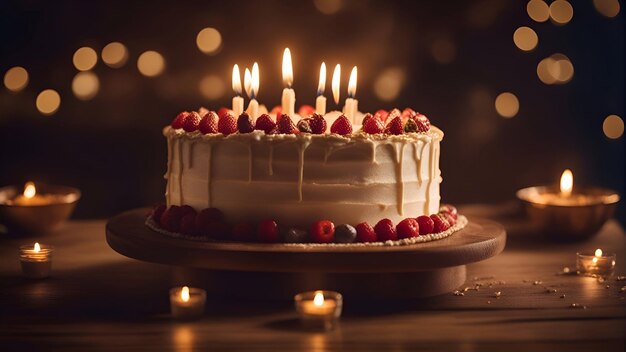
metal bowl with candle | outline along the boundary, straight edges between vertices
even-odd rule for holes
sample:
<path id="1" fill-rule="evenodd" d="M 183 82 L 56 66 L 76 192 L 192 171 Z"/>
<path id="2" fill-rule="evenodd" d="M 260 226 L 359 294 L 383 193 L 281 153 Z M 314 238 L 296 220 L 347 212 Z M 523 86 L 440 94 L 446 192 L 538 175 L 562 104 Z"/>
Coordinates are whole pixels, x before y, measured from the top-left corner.
<path id="1" fill-rule="evenodd" d="M 55 229 L 70 217 L 81 194 L 79 190 L 75 188 L 64 186 L 41 184 L 36 185 L 32 182 L 27 182 L 23 190 L 17 186 L 8 186 L 0 188 L 0 224 L 6 226 L 9 232 L 19 234 L 42 234 L 50 232 Z"/>
<path id="2" fill-rule="evenodd" d="M 560 187 L 541 186 L 524 188 L 517 192 L 517 196 L 524 204 L 528 215 L 531 221 L 536 228 L 551 239 L 570 242 L 588 239 L 596 234 L 608 219 L 612 217 L 620 197 L 614 190 L 597 187 L 573 187 L 573 175 L 570 170 L 565 170 L 561 178 Z"/>

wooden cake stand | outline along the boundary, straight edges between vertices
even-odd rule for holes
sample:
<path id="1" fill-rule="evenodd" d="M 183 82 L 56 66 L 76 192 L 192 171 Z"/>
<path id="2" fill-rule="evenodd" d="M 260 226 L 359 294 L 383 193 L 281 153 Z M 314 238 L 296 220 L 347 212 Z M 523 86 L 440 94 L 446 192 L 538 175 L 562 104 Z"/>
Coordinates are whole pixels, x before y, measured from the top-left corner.
<path id="1" fill-rule="evenodd" d="M 505 248 L 506 232 L 500 224 L 486 219 L 471 218 L 465 228 L 444 239 L 412 245 L 398 246 L 344 246 L 330 247 L 228 242 L 201 242 L 169 237 L 151 230 L 143 223 L 150 209 L 142 208 L 125 212 L 110 219 L 106 226 L 106 238 L 110 247 L 122 255 L 139 260 L 176 266 L 174 281 L 183 284 L 205 287 L 213 294 L 229 296 L 247 296 L 257 298 L 291 299 L 298 292 L 321 289 L 334 290 L 354 299 L 367 298 L 411 298 L 432 296 L 450 292 L 462 285 L 466 279 L 466 264 L 483 260 L 496 255 Z"/>

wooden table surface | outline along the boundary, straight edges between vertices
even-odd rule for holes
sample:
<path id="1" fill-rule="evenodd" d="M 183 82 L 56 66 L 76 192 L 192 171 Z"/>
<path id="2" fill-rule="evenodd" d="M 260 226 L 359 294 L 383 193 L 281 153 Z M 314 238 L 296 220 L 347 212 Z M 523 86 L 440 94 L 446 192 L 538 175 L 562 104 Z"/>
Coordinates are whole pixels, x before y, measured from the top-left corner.
<path id="1" fill-rule="evenodd" d="M 616 221 L 608 222 L 598 236 L 584 243 L 566 244 L 547 243 L 529 231 L 524 218 L 516 215 L 516 207 L 475 205 L 462 207 L 465 214 L 492 218 L 504 224 L 509 233 L 507 247 L 499 256 L 468 266 L 468 280 L 461 290 L 482 284 L 478 290 L 467 290 L 462 297 L 452 294 L 411 301 L 379 301 L 357 306 L 344 301 L 344 313 L 339 327 L 330 333 L 301 331 L 291 302 L 209 298 L 205 317 L 197 322 L 179 323 L 169 317 L 168 289 L 171 285 L 171 267 L 140 262 L 119 255 L 106 245 L 104 233 L 104 220 L 71 221 L 56 233 L 42 238 L 0 238 L 0 351 L 51 350 L 169 350 L 186 351 L 210 349 L 263 350 L 396 350 L 513 351 L 576 351 L 624 351 L 626 326 L 624 281 L 618 281 L 616 276 L 624 274 L 624 230 Z M 602 283 L 592 278 L 557 274 L 566 266 L 574 270 L 576 251 L 597 248 L 617 253 L 617 275 Z M 34 281 L 22 278 L 17 253 L 18 246 L 35 240 L 56 246 L 52 278 Z M 571 308 L 574 303 L 587 308 Z"/>

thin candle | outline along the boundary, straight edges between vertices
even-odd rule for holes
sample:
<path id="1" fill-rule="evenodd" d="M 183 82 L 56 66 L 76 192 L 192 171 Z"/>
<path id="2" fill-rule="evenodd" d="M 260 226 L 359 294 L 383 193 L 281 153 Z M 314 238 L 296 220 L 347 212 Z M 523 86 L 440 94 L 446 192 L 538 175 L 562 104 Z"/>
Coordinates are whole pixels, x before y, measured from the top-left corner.
<path id="1" fill-rule="evenodd" d="M 253 65 L 252 72 L 246 68 L 244 75 L 244 83 L 247 95 L 251 98 L 247 111 L 251 118 L 254 120 L 258 117 L 259 105 L 258 101 L 256 99 L 259 87 L 259 71 L 258 64 L 255 62 Z"/>
<path id="2" fill-rule="evenodd" d="M 282 76 L 285 87 L 283 90 L 281 102 L 282 109 L 282 113 L 286 114 L 292 117 L 295 116 L 295 91 L 291 88 L 293 83 L 293 70 L 292 65 L 291 54 L 289 48 L 285 48 L 283 55 L 282 68 Z"/>
<path id="3" fill-rule="evenodd" d="M 317 91 L 316 106 L 316 113 L 321 114 L 319 115 L 324 115 L 326 111 L 326 98 L 324 95 L 326 80 L 326 66 L 323 61 L 320 67 L 320 73 L 318 87 Z"/>
<path id="4" fill-rule="evenodd" d="M 332 86 L 333 97 L 336 104 L 339 104 L 340 96 L 340 84 L 341 68 L 339 63 L 335 67 L 332 78 L 331 86 Z"/>
<path id="5" fill-rule="evenodd" d="M 237 118 L 243 111 L 244 104 L 244 100 L 242 96 L 242 91 L 240 73 L 239 67 L 236 63 L 233 67 L 232 76 L 232 87 L 235 94 L 232 100 L 232 110 Z"/>
<path id="6" fill-rule="evenodd" d="M 344 109 L 344 113 L 349 120 L 354 124 L 357 111 L 358 111 L 358 101 L 359 100 L 355 99 L 357 82 L 357 68 L 358 67 L 354 66 L 351 72 L 349 80 L 348 89 L 348 97 L 345 102 Z"/>

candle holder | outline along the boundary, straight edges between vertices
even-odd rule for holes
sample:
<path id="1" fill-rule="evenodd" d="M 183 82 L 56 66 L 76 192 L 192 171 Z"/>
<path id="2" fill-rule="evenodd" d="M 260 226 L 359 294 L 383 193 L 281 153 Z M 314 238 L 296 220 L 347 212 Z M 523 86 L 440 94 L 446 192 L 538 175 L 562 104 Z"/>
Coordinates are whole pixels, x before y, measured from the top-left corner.
<path id="1" fill-rule="evenodd" d="M 175 287 L 169 290 L 171 312 L 173 317 L 179 320 L 193 320 L 198 319 L 203 315 L 206 301 L 206 291 L 202 289 L 184 286 L 185 287 Z"/>
<path id="2" fill-rule="evenodd" d="M 304 327 L 309 329 L 322 330 L 331 330 L 335 328 L 342 312 L 343 298 L 340 293 L 332 291 L 311 291 L 297 294 L 294 298 L 295 306 L 297 312 Z"/>
<path id="3" fill-rule="evenodd" d="M 77 202 L 80 198 L 81 194 L 79 190 L 75 188 L 64 186 L 37 184 L 37 193 L 49 197 L 45 204 L 25 205 L 17 204 L 13 201 L 22 193 L 22 188 L 17 186 L 9 186 L 0 188 L 0 222 L 8 228 L 9 232 L 33 234 L 42 234 L 50 232 L 55 229 L 68 219 L 73 211 Z"/>
<path id="4" fill-rule="evenodd" d="M 612 217 L 620 197 L 614 190 L 595 187 L 577 188 L 575 193 L 568 197 L 559 197 L 560 190 L 556 187 L 529 187 L 517 191 L 516 195 L 524 203 L 527 214 L 535 227 L 549 238 L 557 241 L 568 242 L 585 240 L 595 235 L 608 219 Z"/>
<path id="5" fill-rule="evenodd" d="M 35 246 L 25 245 L 19 247 L 19 257 L 23 274 L 29 278 L 37 279 L 46 278 L 50 276 L 52 261 L 52 256 L 54 249 L 52 246 L 40 245 L 36 244 Z"/>
<path id="6" fill-rule="evenodd" d="M 603 253 L 596 249 L 596 253 L 586 252 L 581 252 L 577 253 L 576 259 L 577 273 L 580 275 L 590 276 L 609 277 L 613 274 L 615 268 L 616 258 L 616 254 L 612 253 Z"/>

